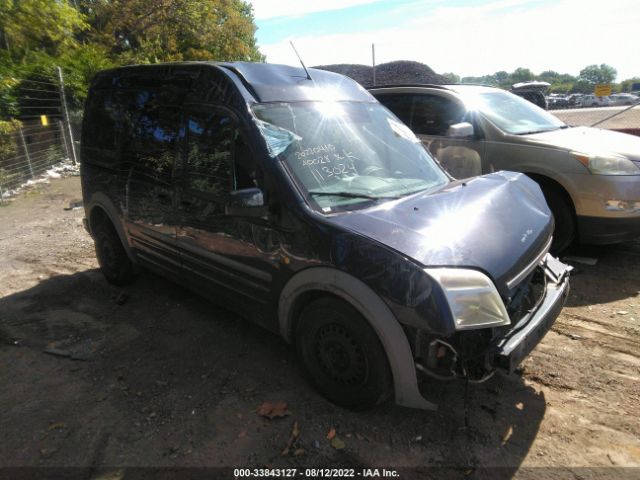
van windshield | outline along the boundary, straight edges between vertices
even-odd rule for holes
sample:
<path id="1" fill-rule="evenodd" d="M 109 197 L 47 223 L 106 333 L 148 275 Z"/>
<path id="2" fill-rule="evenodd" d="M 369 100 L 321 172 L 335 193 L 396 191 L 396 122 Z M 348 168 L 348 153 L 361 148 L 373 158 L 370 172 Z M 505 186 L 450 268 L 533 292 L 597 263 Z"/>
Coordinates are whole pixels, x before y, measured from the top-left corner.
<path id="1" fill-rule="evenodd" d="M 252 109 L 272 156 L 283 160 L 302 191 L 325 213 L 365 206 L 372 203 L 405 196 L 419 191 L 436 188 L 449 182 L 448 177 L 423 147 L 413 133 L 382 105 L 375 103 L 341 102 L 299 102 L 293 103 L 255 104 Z"/>
<path id="2" fill-rule="evenodd" d="M 565 124 L 556 117 L 528 101 L 516 95 L 502 91 L 476 93 L 473 97 L 475 101 L 474 107 L 503 131 L 512 134 L 521 135 L 556 130 L 565 127 Z"/>

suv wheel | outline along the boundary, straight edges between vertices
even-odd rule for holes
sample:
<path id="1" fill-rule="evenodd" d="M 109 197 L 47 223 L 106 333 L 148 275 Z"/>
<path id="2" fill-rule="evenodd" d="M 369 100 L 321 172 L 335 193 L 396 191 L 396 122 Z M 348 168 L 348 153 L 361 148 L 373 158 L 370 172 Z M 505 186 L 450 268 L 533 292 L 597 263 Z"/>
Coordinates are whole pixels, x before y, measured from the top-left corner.
<path id="1" fill-rule="evenodd" d="M 381 403 L 391 397 L 393 391 L 392 384 L 392 377 L 385 350 L 374 331 L 356 309 L 345 302 L 331 297 L 325 297 L 312 302 L 302 312 L 296 330 L 296 344 L 299 356 L 319 391 L 332 402 L 349 409 L 366 409 Z"/>
<path id="2" fill-rule="evenodd" d="M 572 208 L 563 194 L 556 188 L 546 186 L 542 188 L 546 200 L 555 220 L 555 226 L 551 248 L 551 253 L 556 255 L 562 252 L 572 243 L 575 238 L 576 232 L 576 223 L 574 214 Z"/>
<path id="3" fill-rule="evenodd" d="M 112 224 L 108 221 L 103 221 L 96 226 L 93 233 L 97 259 L 102 272 L 107 280 L 114 285 L 124 285 L 130 283 L 135 277 L 135 269 L 131 260 L 128 256 L 116 231 Z"/>

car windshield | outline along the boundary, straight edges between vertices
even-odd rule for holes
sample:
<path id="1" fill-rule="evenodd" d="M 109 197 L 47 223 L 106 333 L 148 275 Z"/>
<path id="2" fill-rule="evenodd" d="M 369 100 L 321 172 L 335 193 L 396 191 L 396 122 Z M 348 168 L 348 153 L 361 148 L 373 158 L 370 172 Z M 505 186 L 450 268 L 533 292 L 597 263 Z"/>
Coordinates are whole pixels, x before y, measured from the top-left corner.
<path id="1" fill-rule="evenodd" d="M 551 114 L 522 98 L 508 92 L 496 90 L 490 92 L 484 91 L 474 94 L 475 108 L 502 130 L 508 133 L 519 135 L 555 130 L 565 127 L 564 123 Z"/>
<path id="2" fill-rule="evenodd" d="M 257 118 L 256 122 L 267 142 L 271 155 L 284 161 L 299 187 L 312 201 L 313 206 L 326 213 L 365 206 L 369 204 L 403 196 L 444 185 L 449 182 L 449 178 L 423 147 L 413 133 L 382 105 L 375 103 L 343 102 L 328 102 L 269 103 L 253 105 L 253 112 Z"/>

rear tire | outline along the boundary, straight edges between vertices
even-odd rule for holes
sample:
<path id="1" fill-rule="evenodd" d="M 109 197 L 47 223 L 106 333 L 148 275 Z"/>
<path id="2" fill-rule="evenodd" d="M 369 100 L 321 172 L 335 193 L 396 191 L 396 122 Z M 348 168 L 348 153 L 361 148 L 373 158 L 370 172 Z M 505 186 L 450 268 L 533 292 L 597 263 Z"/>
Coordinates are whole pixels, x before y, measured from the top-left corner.
<path id="1" fill-rule="evenodd" d="M 332 402 L 348 409 L 363 410 L 381 403 L 390 398 L 393 392 L 392 376 L 385 350 L 375 332 L 355 308 L 343 301 L 329 296 L 314 301 L 304 308 L 296 328 L 296 344 L 299 356 L 317 389 Z"/>
<path id="2" fill-rule="evenodd" d="M 96 256 L 102 272 L 109 283 L 120 286 L 130 283 L 135 279 L 136 275 L 134 264 L 128 256 L 122 243 L 113 225 L 108 221 L 102 221 L 94 228 L 93 235 L 96 252 Z"/>
<path id="3" fill-rule="evenodd" d="M 547 186 L 543 186 L 542 189 L 546 200 L 555 220 L 555 226 L 551 248 L 551 253 L 557 255 L 561 253 L 572 244 L 576 236 L 576 221 L 573 209 L 568 200 L 557 188 Z"/>

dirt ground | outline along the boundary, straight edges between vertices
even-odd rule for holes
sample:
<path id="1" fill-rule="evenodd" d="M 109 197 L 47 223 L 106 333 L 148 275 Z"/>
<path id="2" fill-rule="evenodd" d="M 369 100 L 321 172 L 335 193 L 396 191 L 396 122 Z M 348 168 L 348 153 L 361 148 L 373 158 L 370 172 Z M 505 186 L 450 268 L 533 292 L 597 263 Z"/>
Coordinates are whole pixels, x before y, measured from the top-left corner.
<path id="1" fill-rule="evenodd" d="M 78 177 L 70 177 L 34 188 L 0 209 L 0 468 L 0 478 L 8 467 L 82 467 L 82 478 L 104 478 L 97 473 L 116 469 L 113 478 L 129 478 L 121 467 L 415 467 L 401 472 L 401 478 L 443 478 L 441 467 L 450 467 L 463 478 L 634 478 L 640 477 L 640 243 L 575 250 L 572 254 L 597 258 L 595 267 L 576 263 L 570 299 L 556 325 L 526 361 L 521 375 L 497 375 L 482 385 L 470 385 L 466 407 L 464 382 L 423 384 L 429 398 L 441 406 L 435 413 L 387 405 L 365 413 L 348 412 L 329 403 L 309 386 L 291 348 L 283 340 L 164 279 L 144 273 L 135 284 L 122 290 L 107 284 L 97 268 L 92 241 L 82 226 L 83 209 L 64 209 L 81 197 Z M 285 401 L 290 415 L 270 420 L 255 413 L 263 402 Z M 326 434 L 333 427 L 343 444 L 329 441 Z M 300 433 L 284 454 L 296 422 Z M 219 475 L 233 478 L 230 470 Z"/>

